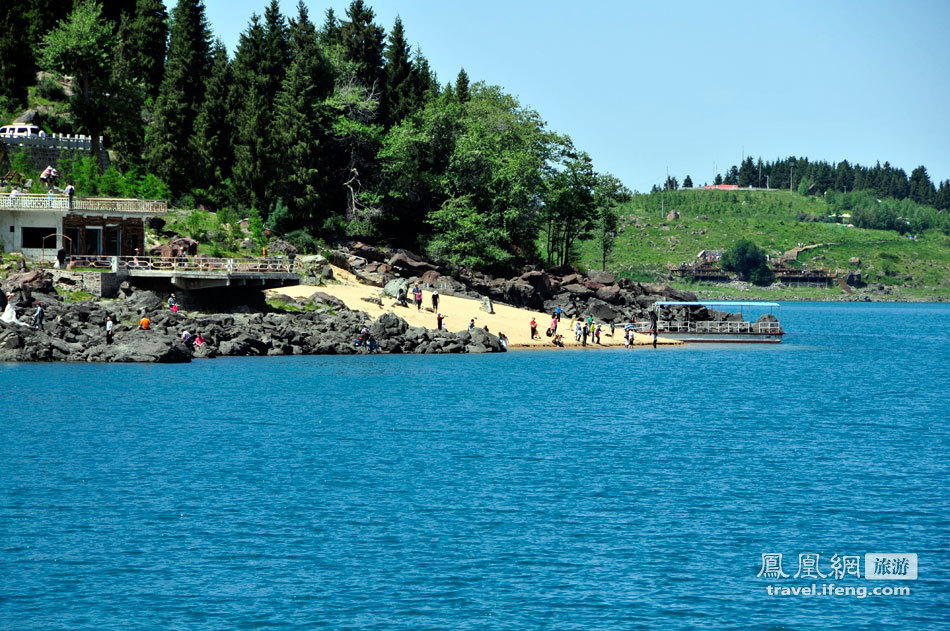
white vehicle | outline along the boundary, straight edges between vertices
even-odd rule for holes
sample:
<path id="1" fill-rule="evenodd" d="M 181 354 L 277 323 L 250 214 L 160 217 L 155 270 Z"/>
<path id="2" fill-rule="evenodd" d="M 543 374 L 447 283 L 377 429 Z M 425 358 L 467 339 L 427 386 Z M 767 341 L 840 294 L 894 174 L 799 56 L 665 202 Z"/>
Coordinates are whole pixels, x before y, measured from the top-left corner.
<path id="1" fill-rule="evenodd" d="M 35 125 L 24 123 L 12 123 L 8 125 L 0 127 L 0 136 L 25 136 L 38 137 L 40 134 L 41 128 Z"/>

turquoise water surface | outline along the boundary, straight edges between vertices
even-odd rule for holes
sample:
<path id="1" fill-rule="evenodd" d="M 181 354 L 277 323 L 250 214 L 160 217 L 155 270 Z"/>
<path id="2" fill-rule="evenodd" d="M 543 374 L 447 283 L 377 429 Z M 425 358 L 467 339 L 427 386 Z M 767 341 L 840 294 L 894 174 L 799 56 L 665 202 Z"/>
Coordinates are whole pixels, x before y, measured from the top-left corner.
<path id="1" fill-rule="evenodd" d="M 184 365 L 0 365 L 0 629 L 936 629 L 950 626 L 950 505 L 948 452 L 950 305 L 783 304 L 784 344 L 592 351 L 557 350 L 471 356 L 381 356 L 215 359 Z M 818 570 L 829 576 L 831 557 L 886 552 L 918 554 L 919 578 L 913 581 L 869 581 L 862 577 L 794 578 L 801 554 L 819 554 Z M 766 587 L 812 585 L 910 587 L 907 595 L 769 596 Z M 782 553 L 786 579 L 758 578 L 765 554 Z"/>

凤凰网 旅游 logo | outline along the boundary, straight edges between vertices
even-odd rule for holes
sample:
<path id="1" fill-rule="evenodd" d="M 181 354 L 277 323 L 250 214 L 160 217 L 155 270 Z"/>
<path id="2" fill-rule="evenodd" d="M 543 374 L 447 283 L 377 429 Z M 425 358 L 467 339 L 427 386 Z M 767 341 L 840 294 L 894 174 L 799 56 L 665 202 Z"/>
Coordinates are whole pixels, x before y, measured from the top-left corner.
<path id="1" fill-rule="evenodd" d="M 814 552 L 799 553 L 795 555 L 773 552 L 761 553 L 761 564 L 757 577 L 769 581 L 766 591 L 769 596 L 854 596 L 860 598 L 871 596 L 901 596 L 910 594 L 910 587 L 885 585 L 869 586 L 863 580 L 884 581 L 897 581 L 916 580 L 918 575 L 918 559 L 916 553 L 898 553 L 834 554 L 830 555 Z M 802 579 L 810 582 L 802 585 Z M 842 581 L 840 585 L 831 581 Z"/>
<path id="2" fill-rule="evenodd" d="M 865 558 L 865 578 L 869 580 L 916 580 L 918 576 L 918 558 L 916 553 L 866 553 Z"/>

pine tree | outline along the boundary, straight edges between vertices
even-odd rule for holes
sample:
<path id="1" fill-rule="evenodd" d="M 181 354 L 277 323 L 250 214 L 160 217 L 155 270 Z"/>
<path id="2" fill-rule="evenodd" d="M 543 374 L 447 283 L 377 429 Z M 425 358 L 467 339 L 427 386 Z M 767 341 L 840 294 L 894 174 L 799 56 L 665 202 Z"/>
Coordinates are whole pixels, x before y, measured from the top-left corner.
<path id="1" fill-rule="evenodd" d="M 239 195 L 245 204 L 259 209 L 264 207 L 264 191 L 267 184 L 265 175 L 259 167 L 265 159 L 261 130 L 271 124 L 267 117 L 268 106 L 259 73 L 259 62 L 264 53 L 265 31 L 257 14 L 251 16 L 249 27 L 241 34 L 233 65 L 234 82 L 232 88 L 232 102 L 234 106 L 233 140 L 234 156 L 233 174 L 236 181 L 240 182 Z"/>
<path id="2" fill-rule="evenodd" d="M 331 6 L 326 10 L 325 15 L 325 20 L 318 33 L 318 37 L 320 41 L 325 47 L 330 48 L 341 45 L 341 26 Z"/>
<path id="3" fill-rule="evenodd" d="M 683 188 L 685 189 L 689 189 L 693 188 L 693 182 L 691 179 L 690 175 L 687 175 L 684 179 L 683 184 Z"/>
<path id="4" fill-rule="evenodd" d="M 205 97 L 195 121 L 193 139 L 193 150 L 198 162 L 197 185 L 206 188 L 217 186 L 231 175 L 233 155 L 231 150 L 232 130 L 231 101 L 232 97 L 233 73 L 224 44 L 219 39 L 215 43 L 212 53 L 212 66 L 210 75 L 205 84 Z"/>
<path id="5" fill-rule="evenodd" d="M 168 35 L 168 15 L 162 0 L 137 0 L 133 17 L 125 22 L 120 30 L 120 37 L 130 65 L 130 72 L 134 78 L 142 82 L 150 96 L 157 97 L 163 77 Z"/>
<path id="6" fill-rule="evenodd" d="M 320 45 L 314 25 L 310 22 L 305 5 L 301 1 L 298 5 L 298 18 L 293 21 L 291 46 L 293 59 L 276 101 L 277 137 L 282 166 L 277 194 L 287 205 L 293 219 L 291 226 L 277 226 L 282 229 L 307 225 L 312 230 L 321 228 L 326 212 L 325 205 L 318 203 L 327 186 L 328 169 L 324 162 L 325 154 L 321 147 L 325 134 L 323 128 L 326 116 L 324 102 L 333 90 L 332 71 Z"/>
<path id="7" fill-rule="evenodd" d="M 170 186 L 174 194 L 179 195 L 188 191 L 196 183 L 195 160 L 191 139 L 197 114 L 204 97 L 204 83 L 199 79 L 208 76 L 211 62 L 209 29 L 202 0 L 179 0 L 172 14 L 168 52 L 164 76 L 155 105 L 154 120 L 147 133 L 147 150 L 150 170 Z"/>
<path id="8" fill-rule="evenodd" d="M 4 14 L 4 31 L 0 39 L 0 110 L 23 108 L 27 103 L 27 90 L 34 80 L 36 68 L 33 55 L 23 53 L 33 48 L 26 14 L 19 10 L 12 10 Z"/>
<path id="9" fill-rule="evenodd" d="M 387 128 L 400 121 L 411 112 L 416 104 L 413 92 L 413 70 L 409 46 L 405 39 L 405 35 L 402 21 L 398 16 L 389 37 L 389 41 L 385 51 L 385 83 L 380 115 L 380 119 Z"/>
<path id="10" fill-rule="evenodd" d="M 373 93 L 378 93 L 382 84 L 384 30 L 373 22 L 375 15 L 372 9 L 361 0 L 353 0 L 346 11 L 348 20 L 343 22 L 340 36 L 344 61 L 351 63 L 354 80 Z"/>
<path id="11" fill-rule="evenodd" d="M 463 67 L 458 74 L 455 85 L 455 94 L 459 103 L 465 103 L 470 100 L 469 83 L 469 78 Z"/>

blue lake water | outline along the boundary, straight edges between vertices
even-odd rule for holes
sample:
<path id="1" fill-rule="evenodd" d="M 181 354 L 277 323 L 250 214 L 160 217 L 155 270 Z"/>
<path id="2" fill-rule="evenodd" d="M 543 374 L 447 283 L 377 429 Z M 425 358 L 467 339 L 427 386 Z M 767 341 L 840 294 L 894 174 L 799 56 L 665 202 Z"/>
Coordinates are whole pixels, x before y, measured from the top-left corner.
<path id="1" fill-rule="evenodd" d="M 784 344 L 597 351 L 558 350 L 475 356 L 384 356 L 218 359 L 183 365 L 0 365 L 0 629 L 336 629 L 935 629 L 950 626 L 950 503 L 948 454 L 950 305 L 932 305 L 784 303 Z M 866 581 L 865 553 L 917 553 L 918 581 Z M 766 585 L 798 587 L 814 584 L 911 588 L 904 596 L 769 596 Z M 860 555 L 861 578 L 796 579 L 800 554 L 819 554 L 818 570 L 827 576 L 832 555 Z M 786 579 L 758 578 L 765 554 L 782 553 Z"/>

